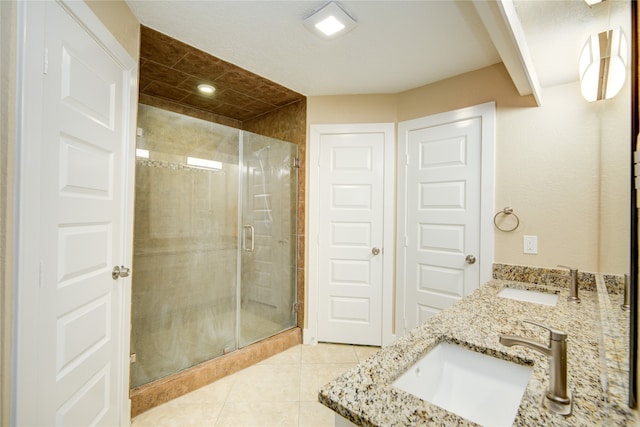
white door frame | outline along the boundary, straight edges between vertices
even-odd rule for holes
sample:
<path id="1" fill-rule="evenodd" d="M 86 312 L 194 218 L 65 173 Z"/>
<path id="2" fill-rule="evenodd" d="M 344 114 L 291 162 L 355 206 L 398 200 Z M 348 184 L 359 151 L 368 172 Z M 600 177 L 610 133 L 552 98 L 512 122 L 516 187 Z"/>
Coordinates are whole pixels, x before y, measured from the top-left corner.
<path id="1" fill-rule="evenodd" d="M 34 406 L 38 382 L 35 374 L 38 354 L 37 330 L 39 286 L 39 257 L 40 216 L 48 214 L 40 202 L 41 176 L 39 165 L 42 159 L 39 149 L 43 123 L 41 103 L 43 87 L 45 16 L 45 7 L 39 2 L 18 2 L 17 7 L 18 40 L 17 45 L 17 129 L 16 133 L 18 158 L 17 171 L 18 182 L 17 195 L 17 237 L 14 250 L 15 283 L 14 288 L 16 314 L 14 318 L 14 351 L 12 363 L 12 425 L 35 425 L 37 410 Z M 126 81 L 122 95 L 129 112 L 125 111 L 122 137 L 124 141 L 123 162 L 122 166 L 124 207 L 121 218 L 123 235 L 122 242 L 123 265 L 132 265 L 133 242 L 133 216 L 135 157 L 135 135 L 138 65 L 99 19 L 84 2 L 68 0 L 57 0 L 61 7 L 101 44 L 123 68 Z M 123 289 L 119 303 L 123 307 L 120 336 L 121 357 L 117 362 L 122 374 L 115 386 L 119 391 L 118 409 L 122 426 L 130 426 L 129 371 L 131 280 L 127 278 L 121 285 Z"/>
<path id="2" fill-rule="evenodd" d="M 395 335 L 393 329 L 393 298 L 395 251 L 394 231 L 395 217 L 395 123 L 373 123 L 371 124 L 322 124 L 310 125 L 309 147 L 306 161 L 308 174 L 307 196 L 308 204 L 305 244 L 307 251 L 307 258 L 305 262 L 307 274 L 306 281 L 307 285 L 306 323 L 303 332 L 303 344 L 317 344 L 318 318 L 318 276 L 319 236 L 320 154 L 320 135 L 330 133 L 385 133 L 384 162 L 384 200 L 383 221 L 385 225 L 383 234 L 384 244 L 382 306 L 382 345 L 388 345 L 395 341 Z"/>
<path id="3" fill-rule="evenodd" d="M 495 168 L 496 108 L 495 102 L 486 103 L 447 112 L 440 113 L 399 123 L 407 132 L 411 130 L 441 125 L 467 119 L 481 118 L 481 162 L 480 173 L 481 179 L 480 226 L 479 279 L 478 287 L 491 279 L 494 256 L 494 229 L 493 224 Z M 405 290 L 406 284 L 398 280 L 396 286 L 396 333 L 398 337 L 405 335 Z M 400 163 L 405 162 L 408 154 L 407 137 L 398 130 L 398 171 L 403 171 Z M 404 206 L 406 199 L 406 176 L 401 172 L 398 181 L 398 206 Z M 398 215 L 398 229 L 397 238 L 398 252 L 404 245 L 403 239 L 404 221 L 403 216 Z M 397 265 L 397 277 L 401 278 L 403 266 Z"/>

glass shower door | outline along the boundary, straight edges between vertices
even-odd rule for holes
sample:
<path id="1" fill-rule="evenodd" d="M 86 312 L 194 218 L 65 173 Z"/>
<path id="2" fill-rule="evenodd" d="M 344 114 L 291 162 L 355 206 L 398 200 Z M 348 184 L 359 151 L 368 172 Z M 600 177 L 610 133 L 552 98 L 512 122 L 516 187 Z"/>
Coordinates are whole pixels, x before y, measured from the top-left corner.
<path id="1" fill-rule="evenodd" d="M 294 165 L 294 160 L 297 155 L 297 145 L 246 132 L 242 132 L 243 161 L 242 168 L 242 207 L 241 218 L 242 230 L 240 234 L 241 245 L 239 332 L 239 348 L 295 326 L 296 320 L 294 305 L 296 298 L 297 241 L 296 237 L 297 187 L 297 169 Z"/>
<path id="2" fill-rule="evenodd" d="M 131 388 L 137 387 L 173 374 L 236 349 L 237 309 L 238 218 L 239 132 L 235 129 L 140 104 L 137 122 L 142 134 L 137 140 L 136 188 L 132 296 L 131 352 L 136 354 L 136 362 L 131 365 Z"/>

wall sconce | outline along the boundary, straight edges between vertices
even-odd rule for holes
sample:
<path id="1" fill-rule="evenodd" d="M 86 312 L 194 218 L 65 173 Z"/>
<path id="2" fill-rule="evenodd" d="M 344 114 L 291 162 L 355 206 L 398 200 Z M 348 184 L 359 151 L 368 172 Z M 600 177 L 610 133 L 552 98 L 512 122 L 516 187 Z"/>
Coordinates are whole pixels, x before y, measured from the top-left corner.
<path id="1" fill-rule="evenodd" d="M 628 47 L 626 39 L 620 27 L 589 36 L 582 51 L 579 62 L 580 81 L 582 94 L 587 101 L 591 102 L 614 97 L 620 90 L 625 82 L 626 76 L 627 55 Z"/>

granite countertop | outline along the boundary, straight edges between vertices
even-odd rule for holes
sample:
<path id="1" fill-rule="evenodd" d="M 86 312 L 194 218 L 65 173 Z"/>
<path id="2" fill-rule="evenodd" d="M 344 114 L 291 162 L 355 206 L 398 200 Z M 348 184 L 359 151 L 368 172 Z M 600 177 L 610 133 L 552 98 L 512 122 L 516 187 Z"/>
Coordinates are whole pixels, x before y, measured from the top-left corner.
<path id="1" fill-rule="evenodd" d="M 476 424 L 392 386 L 394 380 L 440 342 L 450 342 L 522 364 L 533 364 L 533 371 L 513 426 L 532 426 L 623 425 L 631 423 L 631 413 L 623 402 L 612 402 L 611 399 L 619 399 L 619 395 L 609 393 L 604 349 L 601 353 L 602 333 L 597 290 L 580 290 L 581 304 L 572 304 L 566 300 L 568 289 L 504 280 L 494 279 L 390 345 L 321 388 L 318 397 L 320 402 L 351 422 L 364 426 L 472 425 Z M 548 332 L 538 327 L 523 323 L 522 320 L 531 320 L 568 333 L 568 386 L 573 395 L 573 413 L 567 417 L 551 413 L 541 407 L 541 401 L 548 384 L 548 357 L 522 346 L 506 347 L 498 342 L 499 334 L 513 334 L 547 342 Z M 558 293 L 560 297 L 555 307 L 546 306 L 496 297 L 497 293 L 505 286 Z"/>

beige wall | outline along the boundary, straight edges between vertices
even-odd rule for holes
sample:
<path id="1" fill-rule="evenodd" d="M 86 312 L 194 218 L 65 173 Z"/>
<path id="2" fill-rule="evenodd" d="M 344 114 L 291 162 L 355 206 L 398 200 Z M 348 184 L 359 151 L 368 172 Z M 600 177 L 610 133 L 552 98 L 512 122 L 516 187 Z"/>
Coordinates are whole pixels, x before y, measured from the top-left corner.
<path id="1" fill-rule="evenodd" d="M 0 426 L 9 425 L 10 408 L 11 350 L 12 283 L 12 268 L 13 258 L 11 249 L 13 244 L 13 218 L 12 214 L 13 200 L 15 141 L 15 65 L 16 13 L 15 2 L 0 1 L 0 38 L 2 42 L 0 46 L 0 376 L 1 380 L 0 399 Z"/>
<path id="2" fill-rule="evenodd" d="M 341 96 L 307 97 L 307 125 L 314 124 L 330 123 L 334 124 L 345 123 L 372 123 L 397 122 L 397 95 L 356 95 L 354 96 Z"/>
<path id="3" fill-rule="evenodd" d="M 495 232 L 495 262 L 550 267 L 560 264 L 570 265 L 585 271 L 615 273 L 625 273 L 628 268 L 628 229 L 629 172 L 627 166 L 630 113 L 629 88 L 613 100 L 590 104 L 580 96 L 578 84 L 574 83 L 542 89 L 543 107 L 536 107 L 531 96 L 519 97 L 502 63 L 396 95 L 331 97 L 309 97 L 308 102 L 308 124 L 393 121 L 395 102 L 395 118 L 402 121 L 491 101 L 496 101 L 497 113 L 495 211 L 511 205 L 521 220 L 521 225 L 514 233 Z M 522 254 L 524 234 L 538 236 L 538 255 Z"/>
<path id="4" fill-rule="evenodd" d="M 492 101 L 496 101 L 498 109 L 510 107 L 517 108 L 535 107 L 535 102 L 532 96 L 520 97 L 505 68 L 502 63 L 408 91 L 399 94 L 398 109 L 398 121 L 403 121 Z"/>
<path id="5" fill-rule="evenodd" d="M 131 57 L 138 61 L 139 56 L 140 34 L 140 24 L 127 5 L 124 0 L 86 0 L 86 3 L 116 38 L 121 45 L 125 48 Z"/>

